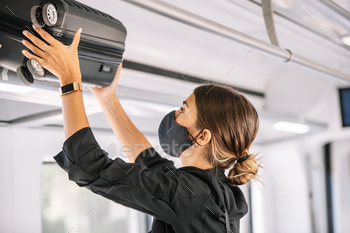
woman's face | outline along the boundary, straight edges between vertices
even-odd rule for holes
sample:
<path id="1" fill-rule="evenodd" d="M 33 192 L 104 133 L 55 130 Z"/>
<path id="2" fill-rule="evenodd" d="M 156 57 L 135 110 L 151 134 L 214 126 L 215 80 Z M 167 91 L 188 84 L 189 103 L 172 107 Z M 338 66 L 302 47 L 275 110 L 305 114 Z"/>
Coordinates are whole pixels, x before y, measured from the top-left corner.
<path id="1" fill-rule="evenodd" d="M 175 122 L 180 125 L 186 127 L 189 133 L 194 137 L 201 131 L 197 129 L 196 130 L 195 125 L 197 116 L 197 112 L 195 104 L 195 97 L 193 93 L 187 98 L 187 99 L 183 101 L 182 105 L 182 109 L 178 109 L 175 113 Z M 193 139 L 190 137 L 189 135 L 190 139 Z"/>
<path id="2" fill-rule="evenodd" d="M 197 145 L 193 146 L 198 149 L 192 150 L 189 154 L 185 151 L 181 154 L 180 159 L 185 158 L 187 158 L 197 151 L 203 154 L 203 150 L 206 150 L 209 142 L 211 138 L 211 134 L 209 130 L 208 129 L 204 129 L 202 133 L 198 135 L 202 129 L 196 129 L 195 125 L 197 118 L 197 110 L 195 104 L 195 97 L 193 93 L 187 98 L 187 99 L 183 101 L 182 105 L 182 109 L 178 109 L 175 113 L 175 122 L 180 125 L 186 127 L 189 134 L 190 133 L 193 137 L 189 135 L 188 135 L 191 140 L 195 137 L 196 137 L 196 141 L 191 142 L 194 144 L 199 143 L 200 147 L 199 149 Z M 186 149 L 190 151 L 190 148 Z M 183 164 L 183 160 L 181 160 L 182 162 Z"/>

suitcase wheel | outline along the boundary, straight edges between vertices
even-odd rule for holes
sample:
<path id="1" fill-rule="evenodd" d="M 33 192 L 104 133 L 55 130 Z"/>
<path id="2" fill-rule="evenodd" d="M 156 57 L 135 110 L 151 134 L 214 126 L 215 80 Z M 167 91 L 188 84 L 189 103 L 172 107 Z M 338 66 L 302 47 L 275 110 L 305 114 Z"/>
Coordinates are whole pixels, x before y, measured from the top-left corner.
<path id="1" fill-rule="evenodd" d="M 30 15 L 32 23 L 37 27 L 40 28 L 46 25 L 45 24 L 45 23 L 42 16 L 42 8 L 39 6 L 33 6 L 31 9 Z"/>
<path id="2" fill-rule="evenodd" d="M 17 75 L 20 79 L 25 85 L 29 86 L 34 83 L 34 81 L 33 77 L 29 71 L 28 71 L 26 67 L 22 66 L 19 66 L 17 69 Z"/>
<path id="3" fill-rule="evenodd" d="M 47 3 L 43 6 L 42 11 L 43 20 L 47 26 L 52 26 L 56 25 L 58 17 L 57 14 L 57 10 L 55 6 L 51 3 Z"/>
<path id="4" fill-rule="evenodd" d="M 28 69 L 33 76 L 35 78 L 39 79 L 45 76 L 45 71 L 43 67 L 34 59 L 32 58 L 33 59 L 29 59 L 26 64 Z"/>

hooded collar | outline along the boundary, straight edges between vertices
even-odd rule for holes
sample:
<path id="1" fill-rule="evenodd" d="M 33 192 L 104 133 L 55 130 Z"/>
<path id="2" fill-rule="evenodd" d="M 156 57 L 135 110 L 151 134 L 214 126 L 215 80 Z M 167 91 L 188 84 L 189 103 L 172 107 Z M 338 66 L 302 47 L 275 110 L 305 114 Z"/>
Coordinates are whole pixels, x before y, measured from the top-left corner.
<path id="1" fill-rule="evenodd" d="M 202 179 L 206 180 L 209 186 L 212 191 L 212 195 L 217 206 L 224 212 L 229 211 L 229 219 L 240 219 L 247 214 L 248 210 L 247 203 L 243 194 L 241 190 L 238 186 L 230 186 L 227 177 L 224 173 L 225 169 L 221 168 L 202 169 L 194 166 L 185 166 L 177 169 L 177 170 L 184 171 L 188 172 Z"/>
<path id="2" fill-rule="evenodd" d="M 225 174 L 225 170 L 222 168 L 214 167 L 216 168 L 214 168 L 203 170 L 209 172 L 211 174 L 215 177 L 220 180 L 225 180 L 227 178 Z"/>
<path id="3" fill-rule="evenodd" d="M 207 169 L 203 169 L 193 166 L 187 166 L 183 167 L 177 169 L 179 170 L 187 171 L 191 170 L 204 171 L 209 175 L 211 175 L 213 176 L 218 180 L 225 181 L 227 178 L 225 174 L 225 170 L 222 168 L 214 167 L 216 168 Z"/>

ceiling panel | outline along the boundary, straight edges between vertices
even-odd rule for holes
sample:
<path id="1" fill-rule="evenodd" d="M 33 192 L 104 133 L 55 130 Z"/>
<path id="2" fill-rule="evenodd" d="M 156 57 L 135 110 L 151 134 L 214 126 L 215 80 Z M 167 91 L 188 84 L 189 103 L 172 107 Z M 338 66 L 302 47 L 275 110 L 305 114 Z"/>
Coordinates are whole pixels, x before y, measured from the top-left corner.
<path id="1" fill-rule="evenodd" d="M 23 117 L 48 111 L 60 109 L 60 108 L 56 106 L 39 104 L 24 102 L 19 101 L 9 100 L 0 99 L 0 121 L 10 121 Z"/>

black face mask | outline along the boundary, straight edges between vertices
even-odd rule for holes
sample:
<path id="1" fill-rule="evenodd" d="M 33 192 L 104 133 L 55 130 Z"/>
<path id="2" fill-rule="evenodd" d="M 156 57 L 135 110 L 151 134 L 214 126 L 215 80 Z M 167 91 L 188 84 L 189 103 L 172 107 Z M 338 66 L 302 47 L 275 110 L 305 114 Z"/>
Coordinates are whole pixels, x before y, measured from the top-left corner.
<path id="1" fill-rule="evenodd" d="M 191 140 L 188 135 L 188 131 L 187 128 L 176 123 L 174 115 L 175 113 L 175 109 L 166 115 L 161 122 L 158 131 L 159 141 L 161 146 L 165 153 L 171 156 L 175 157 L 179 157 L 183 151 L 187 149 L 192 146 L 192 141 L 194 141 L 197 137 L 204 129 L 195 137 L 190 134 L 193 139 Z M 194 150 L 200 149 L 199 148 Z M 197 143 L 199 146 L 198 142 Z"/>

